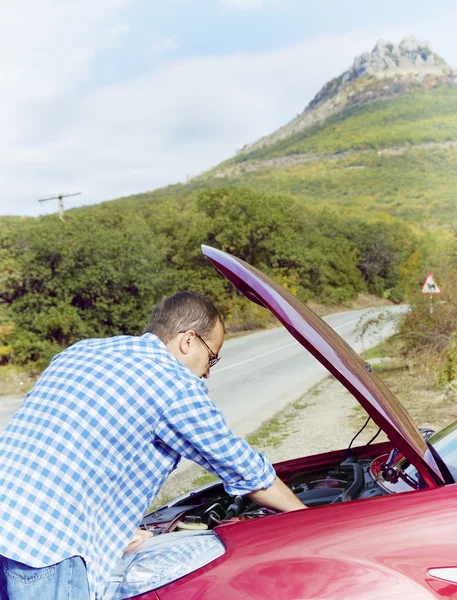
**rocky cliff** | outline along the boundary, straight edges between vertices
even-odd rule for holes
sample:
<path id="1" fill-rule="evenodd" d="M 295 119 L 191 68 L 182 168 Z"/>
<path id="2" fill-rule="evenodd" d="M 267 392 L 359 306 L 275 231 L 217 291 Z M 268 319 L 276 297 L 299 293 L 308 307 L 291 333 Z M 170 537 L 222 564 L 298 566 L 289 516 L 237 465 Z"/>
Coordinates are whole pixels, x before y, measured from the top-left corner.
<path id="1" fill-rule="evenodd" d="M 355 58 L 352 66 L 346 71 L 326 84 L 308 105 L 303 112 L 285 126 L 251 144 L 244 146 L 237 154 L 246 154 L 266 147 L 323 121 L 350 106 L 358 105 L 390 98 L 402 92 L 408 92 L 426 86 L 431 87 L 443 83 L 457 83 L 457 71 L 449 66 L 442 58 L 433 51 L 430 42 L 417 40 L 414 36 L 408 36 L 397 45 L 380 39 L 371 52 L 366 52 Z"/>

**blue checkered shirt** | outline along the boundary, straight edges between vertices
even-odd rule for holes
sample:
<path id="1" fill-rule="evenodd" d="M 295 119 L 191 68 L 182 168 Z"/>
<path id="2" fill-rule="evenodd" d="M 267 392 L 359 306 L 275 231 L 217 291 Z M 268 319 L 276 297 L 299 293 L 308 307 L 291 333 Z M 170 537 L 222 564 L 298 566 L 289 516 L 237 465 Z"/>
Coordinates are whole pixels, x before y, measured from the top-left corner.
<path id="1" fill-rule="evenodd" d="M 178 361 L 155 335 L 147 334 L 140 337 L 122 336 L 106 339 L 92 339 L 79 342 L 55 357 L 0 437 L 0 554 L 35 567 L 47 566 L 79 554 L 86 562 L 92 599 L 101 598 L 105 580 L 121 557 L 144 513 L 157 494 L 166 478 L 183 456 L 198 463 L 221 478 L 228 494 L 242 494 L 272 485 L 276 475 L 270 463 L 240 438 L 233 435 L 221 414 L 209 398 L 206 384 Z"/>

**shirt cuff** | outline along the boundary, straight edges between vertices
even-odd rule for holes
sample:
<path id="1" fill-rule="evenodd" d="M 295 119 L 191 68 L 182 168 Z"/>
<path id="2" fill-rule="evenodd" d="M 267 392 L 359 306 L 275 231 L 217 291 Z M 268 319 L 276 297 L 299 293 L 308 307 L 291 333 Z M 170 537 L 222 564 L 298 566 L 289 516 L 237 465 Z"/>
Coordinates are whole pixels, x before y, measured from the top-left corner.
<path id="1" fill-rule="evenodd" d="M 262 453 L 257 453 L 259 461 L 259 468 L 255 470 L 255 473 L 250 473 L 254 476 L 247 479 L 234 479 L 230 481 L 223 481 L 225 491 L 230 495 L 244 495 L 257 490 L 269 488 L 276 481 L 276 473 L 273 467 L 267 458 Z"/>

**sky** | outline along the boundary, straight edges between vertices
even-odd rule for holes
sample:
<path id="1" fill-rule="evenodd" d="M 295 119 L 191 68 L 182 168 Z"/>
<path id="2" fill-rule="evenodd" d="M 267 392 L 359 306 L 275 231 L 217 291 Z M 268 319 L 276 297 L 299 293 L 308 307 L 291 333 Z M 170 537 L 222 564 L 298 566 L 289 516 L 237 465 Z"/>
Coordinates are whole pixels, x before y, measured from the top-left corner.
<path id="1" fill-rule="evenodd" d="M 457 6 L 454 0 L 385 0 L 376 3 L 359 0 L 134 0 L 1 0 L 0 13 L 0 215 L 39 215 L 57 211 L 57 200 L 41 202 L 37 200 L 61 194 L 82 193 L 63 200 L 66 209 L 135 194 L 186 181 L 230 157 L 245 144 L 254 141 L 295 118 L 328 80 L 347 69 L 357 55 L 373 48 L 379 38 L 399 43 L 407 34 L 432 42 L 432 46 L 451 66 L 457 66 Z"/>

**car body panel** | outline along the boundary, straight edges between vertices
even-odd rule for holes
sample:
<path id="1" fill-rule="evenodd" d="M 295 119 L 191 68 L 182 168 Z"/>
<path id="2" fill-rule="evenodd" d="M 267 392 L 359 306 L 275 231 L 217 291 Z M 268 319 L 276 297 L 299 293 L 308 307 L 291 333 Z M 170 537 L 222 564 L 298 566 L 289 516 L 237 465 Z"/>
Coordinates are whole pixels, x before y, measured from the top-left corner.
<path id="1" fill-rule="evenodd" d="M 286 290 L 271 279 L 247 263 L 226 253 L 208 246 L 202 246 L 202 253 L 208 257 L 218 271 L 241 293 L 250 300 L 265 307 L 273 313 L 297 341 L 301 344 L 339 380 L 358 401 L 404 456 L 415 465 L 426 485 L 431 488 L 444 484 L 444 478 L 430 450 L 410 416 L 393 394 L 382 381 L 350 346 L 319 317 Z"/>
<path id="2" fill-rule="evenodd" d="M 448 486 L 380 497 L 365 501 L 356 501 L 277 515 L 268 518 L 226 525 L 216 528 L 228 551 L 217 560 L 196 572 L 157 590 L 160 600 L 230 600 L 237 598 L 255 600 L 286 600 L 335 598 L 368 599 L 420 599 L 443 597 L 457 597 L 457 585 L 431 578 L 427 572 L 431 569 L 457 566 L 457 549 L 455 539 L 455 509 L 456 483 Z"/>

